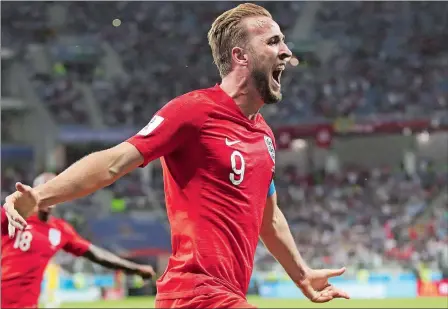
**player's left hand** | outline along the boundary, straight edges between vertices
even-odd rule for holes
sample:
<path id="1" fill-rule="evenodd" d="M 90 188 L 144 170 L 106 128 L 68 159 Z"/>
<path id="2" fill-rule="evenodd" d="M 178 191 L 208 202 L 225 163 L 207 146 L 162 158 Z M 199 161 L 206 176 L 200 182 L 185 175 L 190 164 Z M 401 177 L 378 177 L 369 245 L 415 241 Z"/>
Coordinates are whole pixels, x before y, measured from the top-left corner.
<path id="1" fill-rule="evenodd" d="M 8 219 L 8 232 L 10 237 L 13 237 L 16 229 L 22 230 L 26 227 L 27 223 L 25 219 L 37 211 L 37 197 L 33 191 L 31 187 L 18 182 L 16 185 L 16 191 L 12 194 L 6 197 L 4 206 L 5 212 Z"/>
<path id="2" fill-rule="evenodd" d="M 154 277 L 155 276 L 155 272 L 152 266 L 148 265 L 140 265 L 138 269 L 138 270 L 137 274 L 143 278 L 144 279 L 150 279 Z"/>
<path id="3" fill-rule="evenodd" d="M 345 267 L 340 269 L 322 269 L 316 270 L 310 269 L 307 274 L 305 279 L 296 284 L 302 291 L 307 298 L 313 302 L 318 303 L 324 303 L 336 298 L 341 298 L 350 299 L 349 295 L 345 292 L 341 290 L 336 288 L 328 282 L 328 278 L 339 276 L 345 272 Z"/>

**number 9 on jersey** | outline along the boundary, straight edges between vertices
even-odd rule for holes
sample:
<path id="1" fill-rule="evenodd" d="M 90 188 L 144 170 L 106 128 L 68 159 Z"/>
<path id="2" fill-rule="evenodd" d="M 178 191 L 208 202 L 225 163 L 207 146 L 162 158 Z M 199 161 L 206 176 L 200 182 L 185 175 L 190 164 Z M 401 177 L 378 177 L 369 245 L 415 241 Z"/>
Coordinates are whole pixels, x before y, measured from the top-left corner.
<path id="1" fill-rule="evenodd" d="M 236 186 L 240 185 L 244 178 L 245 167 L 245 163 L 244 159 L 242 155 L 239 151 L 235 150 L 236 151 L 233 151 L 230 157 L 231 164 L 232 170 L 233 172 L 230 173 L 229 178 L 232 184 Z"/>

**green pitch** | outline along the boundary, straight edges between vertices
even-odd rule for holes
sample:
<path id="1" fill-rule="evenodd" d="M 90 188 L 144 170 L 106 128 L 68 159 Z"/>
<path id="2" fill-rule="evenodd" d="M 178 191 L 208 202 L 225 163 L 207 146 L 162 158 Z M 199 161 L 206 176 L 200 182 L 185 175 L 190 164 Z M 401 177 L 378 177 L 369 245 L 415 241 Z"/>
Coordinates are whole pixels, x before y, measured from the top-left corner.
<path id="1" fill-rule="evenodd" d="M 334 301 L 324 304 L 314 304 L 306 300 L 282 299 L 266 299 L 252 296 L 248 297 L 249 303 L 253 304 L 261 308 L 444 308 L 448 308 L 448 300 L 442 297 L 438 298 L 397 299 L 370 299 L 340 300 Z M 89 302 L 83 303 L 67 303 L 60 306 L 63 308 L 154 308 L 154 297 L 133 297 L 122 300 Z"/>

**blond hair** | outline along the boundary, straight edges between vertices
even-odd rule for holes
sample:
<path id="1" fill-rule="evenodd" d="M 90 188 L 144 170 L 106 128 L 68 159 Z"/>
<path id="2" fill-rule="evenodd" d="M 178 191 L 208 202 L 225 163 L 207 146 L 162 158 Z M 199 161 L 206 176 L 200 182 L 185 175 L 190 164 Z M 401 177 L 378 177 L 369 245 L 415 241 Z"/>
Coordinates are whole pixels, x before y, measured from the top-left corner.
<path id="1" fill-rule="evenodd" d="M 222 78 L 229 74 L 232 68 L 231 61 L 231 54 L 232 48 L 241 44 L 247 38 L 247 31 L 241 25 L 242 20 L 249 17 L 262 16 L 272 18 L 271 14 L 264 8 L 255 4 L 249 3 L 244 3 L 221 14 L 213 23 L 208 33 L 208 41 L 211 48 L 214 61 Z"/>

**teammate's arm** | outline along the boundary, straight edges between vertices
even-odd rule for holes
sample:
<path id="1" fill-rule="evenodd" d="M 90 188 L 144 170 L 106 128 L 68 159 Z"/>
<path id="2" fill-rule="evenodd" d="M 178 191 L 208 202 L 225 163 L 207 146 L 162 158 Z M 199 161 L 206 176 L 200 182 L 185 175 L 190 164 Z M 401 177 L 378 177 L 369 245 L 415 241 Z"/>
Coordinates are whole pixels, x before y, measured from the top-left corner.
<path id="1" fill-rule="evenodd" d="M 148 279 L 154 276 L 154 271 L 152 267 L 148 265 L 140 265 L 122 258 L 106 250 L 94 245 L 79 235 L 73 228 L 73 227 L 64 222 L 62 227 L 69 240 L 64 246 L 63 250 L 76 256 L 81 256 L 107 268 L 121 270 L 129 274 L 137 274 L 146 279 Z"/>
<path id="2" fill-rule="evenodd" d="M 112 269 L 121 270 L 128 274 L 136 274 L 141 276 L 145 279 L 149 279 L 155 275 L 155 273 L 152 267 L 148 265 L 141 265 L 127 260 L 119 257 L 116 255 L 106 250 L 91 244 L 88 250 L 82 256 L 86 258 L 93 262 L 108 268 Z"/>

